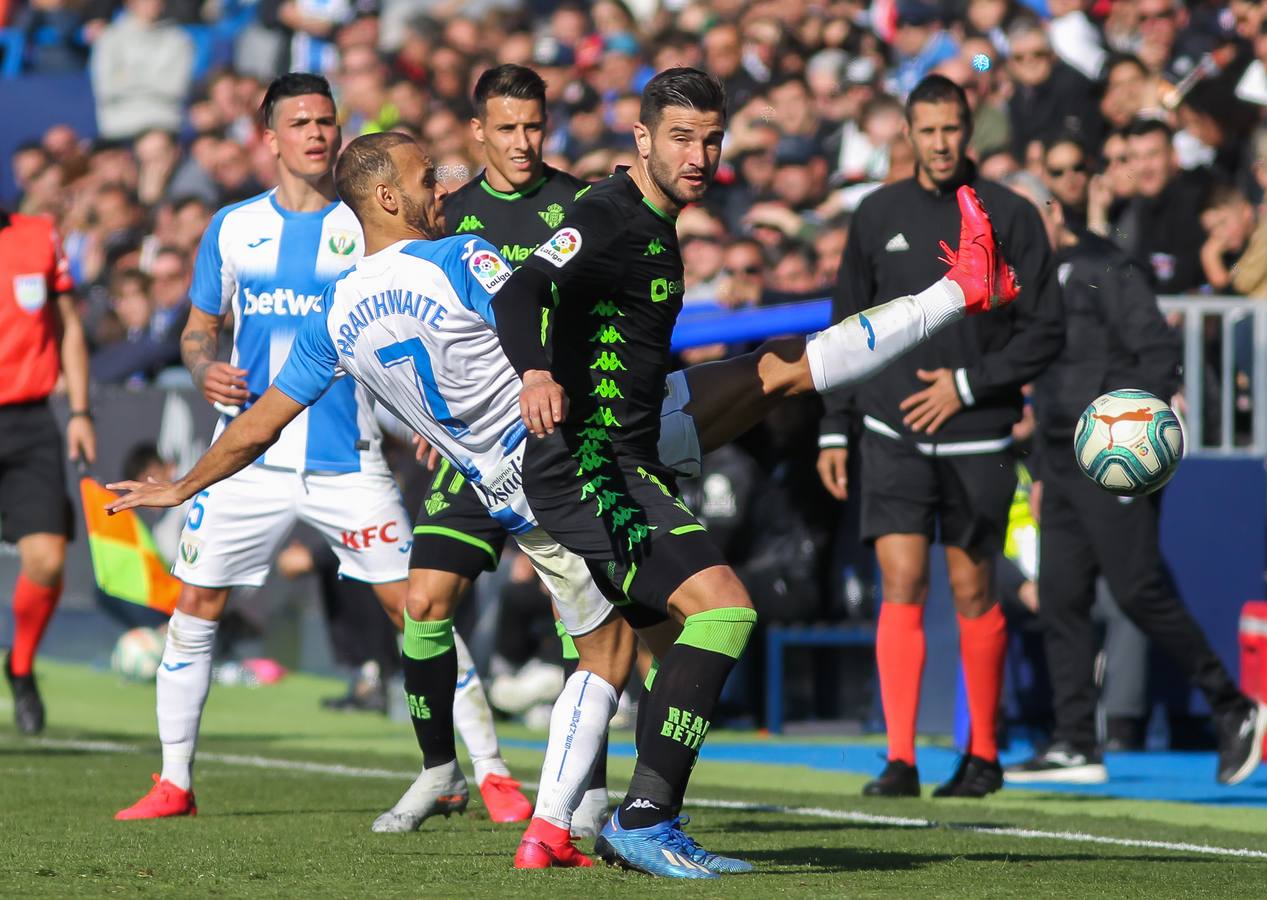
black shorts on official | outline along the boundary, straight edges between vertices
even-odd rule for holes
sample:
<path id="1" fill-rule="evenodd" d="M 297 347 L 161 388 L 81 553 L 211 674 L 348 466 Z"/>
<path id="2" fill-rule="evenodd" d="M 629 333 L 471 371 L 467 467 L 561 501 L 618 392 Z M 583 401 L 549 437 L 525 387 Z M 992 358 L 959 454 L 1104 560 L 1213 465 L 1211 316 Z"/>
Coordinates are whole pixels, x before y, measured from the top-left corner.
<path id="1" fill-rule="evenodd" d="M 70 540 L 74 535 L 74 515 L 67 492 L 63 438 L 46 402 L 0 406 L 0 540 L 13 543 L 28 535 L 43 533 L 63 535 Z"/>
<path id="2" fill-rule="evenodd" d="M 410 569 L 428 569 L 449 572 L 474 580 L 483 572 L 496 569 L 507 538 L 507 532 L 489 513 L 468 481 L 446 461 L 442 461 L 428 488 L 414 525 L 410 562 Z"/>
<path id="3" fill-rule="evenodd" d="M 561 545 L 584 558 L 597 586 L 633 628 L 643 628 L 666 621 L 668 598 L 691 577 L 706 568 L 728 565 L 702 524 L 678 496 L 674 480 L 667 470 L 626 460 L 610 461 L 596 469 L 578 472 L 578 464 L 558 462 L 564 437 L 558 432 L 530 446 L 525 458 L 525 493 L 539 524 Z"/>
<path id="4" fill-rule="evenodd" d="M 900 440 L 864 430 L 861 442 L 861 536 L 869 543 L 888 534 L 922 534 L 930 541 L 960 548 L 975 554 L 992 555 L 1001 552 L 1004 545 L 1010 508 L 1017 481 L 1014 456 L 1010 448 L 987 453 L 928 455 Z"/>

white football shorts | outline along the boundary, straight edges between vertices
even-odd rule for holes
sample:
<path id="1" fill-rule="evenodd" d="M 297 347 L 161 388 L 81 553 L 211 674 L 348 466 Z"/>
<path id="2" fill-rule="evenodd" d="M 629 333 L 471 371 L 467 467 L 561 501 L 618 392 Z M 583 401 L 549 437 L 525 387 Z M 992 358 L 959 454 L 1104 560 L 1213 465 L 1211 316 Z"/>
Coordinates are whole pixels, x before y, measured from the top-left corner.
<path id="1" fill-rule="evenodd" d="M 340 560 L 339 575 L 368 583 L 381 583 L 407 579 L 413 529 L 395 481 L 388 471 L 329 474 L 304 473 L 252 464 L 193 498 L 183 529 L 173 574 L 188 584 L 211 588 L 263 585 L 280 546 L 298 521 L 306 522 L 324 536 Z"/>
<path id="2" fill-rule="evenodd" d="M 570 636 L 582 636 L 602 625 L 614 608 L 605 598 L 593 580 L 586 564 L 582 558 L 563 547 L 539 527 L 513 537 L 531 562 L 554 599 L 559 618 Z"/>
<path id="3" fill-rule="evenodd" d="M 660 415 L 660 436 L 658 447 L 659 459 L 667 466 L 685 477 L 698 477 L 702 468 L 700 444 L 694 418 L 684 410 L 691 398 L 685 370 L 677 370 L 666 377 L 666 392 Z"/>

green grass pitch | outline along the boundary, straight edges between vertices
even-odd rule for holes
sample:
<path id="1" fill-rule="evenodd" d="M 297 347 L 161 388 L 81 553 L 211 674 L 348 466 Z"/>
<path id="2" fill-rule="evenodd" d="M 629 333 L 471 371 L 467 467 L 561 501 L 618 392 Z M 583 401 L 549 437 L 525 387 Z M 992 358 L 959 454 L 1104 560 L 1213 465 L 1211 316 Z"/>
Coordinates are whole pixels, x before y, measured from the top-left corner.
<path id="1" fill-rule="evenodd" d="M 521 827 L 490 824 L 475 797 L 466 816 L 428 821 L 416 835 L 374 835 L 368 829 L 374 816 L 394 802 L 419 762 L 408 724 L 318 710 L 317 699 L 338 689 L 336 683 L 298 675 L 261 689 L 214 687 L 204 720 L 196 787 L 201 811 L 195 819 L 118 823 L 111 815 L 146 790 L 158 765 L 152 687 L 121 684 L 111 676 L 81 667 L 42 663 L 40 673 L 51 725 L 42 740 L 28 740 L 13 731 L 7 695 L 0 699 L 0 896 L 307 897 L 593 897 L 624 893 L 634 896 L 764 897 L 774 895 L 853 897 L 1263 897 L 1267 889 L 1267 858 L 1093 842 L 1089 836 L 1267 852 L 1267 810 L 1050 795 L 1008 790 L 985 801 L 873 800 L 858 796 L 863 777 L 778 764 L 777 739 L 715 733 L 708 741 L 763 741 L 769 748 L 769 766 L 699 762 L 688 799 L 692 833 L 708 848 L 753 860 L 759 873 L 709 882 L 668 882 L 610 869 L 516 872 L 510 865 Z M 541 759 L 539 752 L 511 749 L 505 752 L 517 776 L 534 782 Z M 610 766 L 612 786 L 623 787 L 631 761 L 616 758 Z M 778 807 L 759 810 L 719 808 L 717 801 Z M 505 728 L 505 736 L 541 737 L 522 730 Z M 787 807 L 819 809 L 818 815 L 790 813 Z"/>

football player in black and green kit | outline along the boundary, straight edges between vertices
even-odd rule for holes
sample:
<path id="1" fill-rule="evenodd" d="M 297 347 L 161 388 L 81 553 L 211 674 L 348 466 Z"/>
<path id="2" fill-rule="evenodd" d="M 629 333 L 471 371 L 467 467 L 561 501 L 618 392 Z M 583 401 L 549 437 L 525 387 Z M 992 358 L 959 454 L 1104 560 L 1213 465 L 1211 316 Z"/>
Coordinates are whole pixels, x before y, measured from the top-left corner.
<path id="1" fill-rule="evenodd" d="M 757 616 L 745 588 L 676 491 L 674 474 L 661 463 L 657 450 L 665 377 L 669 374 L 671 334 L 682 305 L 683 271 L 674 218 L 685 205 L 701 199 L 717 170 L 725 124 L 725 96 L 718 80 L 698 70 L 679 68 L 657 74 L 644 91 L 639 124 L 635 128 L 638 162 L 585 192 L 559 230 L 510 279 L 493 302 L 499 336 L 507 356 L 525 382 L 520 404 L 526 426 L 539 439 L 529 442 L 524 459 L 524 489 L 539 523 L 561 544 L 584 558 L 600 588 L 636 628 L 672 618 L 683 624 L 679 639 L 663 657 L 652 690 L 644 699 L 637 739 L 638 760 L 626 799 L 605 827 L 596 848 L 604 858 L 656 875 L 715 879 L 716 873 L 691 861 L 697 846 L 683 831 L 679 814 L 687 782 L 725 680 L 751 634 Z"/>
<path id="2" fill-rule="evenodd" d="M 443 199 L 446 234 L 476 234 L 489 241 L 512 266 L 517 266 L 556 231 L 587 182 L 548 166 L 541 159 L 546 125 L 545 84 L 537 73 L 523 66 L 508 64 L 484 71 L 472 92 L 476 116 L 471 122 L 475 138 L 485 149 L 486 168 L 467 184 Z M 434 475 L 415 523 L 411 567 L 422 572 L 433 595 L 443 591 L 463 595 L 482 571 L 495 570 L 509 534 L 492 518 L 468 481 L 441 461 Z M 571 835 L 594 838 L 609 812 L 606 782 L 606 745 L 604 741 L 589 786 L 572 818 Z M 574 669 L 578 656 L 571 637 L 560 629 L 568 669 Z M 626 655 L 632 654 L 632 634 L 621 634 L 620 643 Z"/>
<path id="3" fill-rule="evenodd" d="M 682 306 L 683 267 L 676 234 L 676 214 L 702 197 L 716 172 L 725 120 L 725 94 L 718 80 L 696 69 L 678 68 L 660 73 L 647 85 L 635 134 L 638 161 L 582 193 L 564 223 L 503 286 L 493 303 L 497 332 L 508 359 L 523 380 L 520 414 L 534 436 L 525 450 L 523 488 L 539 524 L 566 548 L 584 558 L 594 580 L 631 625 L 642 630 L 671 620 L 682 626 L 675 644 L 659 652 L 660 668 L 640 708 L 636 767 L 626 798 L 600 835 L 595 849 L 609 862 L 668 877 L 715 878 L 720 873 L 752 871 L 749 863 L 705 852 L 682 830 L 681 801 L 723 683 L 749 638 L 757 617 L 746 591 L 676 490 L 661 431 L 672 330 Z M 696 451 L 741 432 L 784 396 L 854 383 L 963 315 L 987 311 L 1017 294 L 978 198 L 966 187 L 958 193 L 963 218 L 958 252 L 945 248 L 951 271 L 927 290 L 866 311 L 847 327 L 767 343 L 752 354 L 669 376 L 668 383 L 686 382 L 682 411 L 698 420 Z"/>

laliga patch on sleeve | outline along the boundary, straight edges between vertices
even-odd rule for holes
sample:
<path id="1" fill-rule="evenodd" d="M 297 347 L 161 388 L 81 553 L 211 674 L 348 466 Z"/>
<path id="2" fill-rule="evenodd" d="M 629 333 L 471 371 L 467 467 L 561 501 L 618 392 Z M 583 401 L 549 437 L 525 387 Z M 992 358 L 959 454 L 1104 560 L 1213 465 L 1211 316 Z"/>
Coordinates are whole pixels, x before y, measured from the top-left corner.
<path id="1" fill-rule="evenodd" d="M 559 230 L 536 250 L 534 255 L 543 258 L 555 266 L 561 268 L 571 259 L 575 257 L 582 244 L 582 236 L 577 229 L 569 227 Z"/>
<path id="2" fill-rule="evenodd" d="M 472 254 L 468 262 L 468 267 L 472 275 L 488 293 L 495 294 L 500 288 L 511 276 L 511 269 L 496 253 L 486 250 L 479 250 Z"/>
<path id="3" fill-rule="evenodd" d="M 13 280 L 13 289 L 15 298 L 20 308 L 29 313 L 35 313 L 43 308 L 47 299 L 47 285 L 45 275 L 38 273 L 16 275 Z"/>

